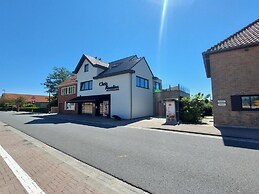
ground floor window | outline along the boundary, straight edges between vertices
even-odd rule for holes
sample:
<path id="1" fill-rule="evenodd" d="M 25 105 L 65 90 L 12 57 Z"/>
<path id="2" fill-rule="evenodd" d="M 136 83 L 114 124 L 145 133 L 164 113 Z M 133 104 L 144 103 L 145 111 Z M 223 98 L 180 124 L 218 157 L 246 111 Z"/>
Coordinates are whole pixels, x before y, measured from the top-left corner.
<path id="1" fill-rule="evenodd" d="M 92 114 L 93 112 L 93 108 L 94 104 L 91 102 L 85 102 L 87 103 L 83 103 L 82 106 L 82 114 Z"/>
<path id="2" fill-rule="evenodd" d="M 75 103 L 69 103 L 65 102 L 64 106 L 64 110 L 75 110 Z"/>
<path id="3" fill-rule="evenodd" d="M 241 96 L 242 108 L 243 109 L 248 109 L 246 110 L 253 109 L 251 110 L 258 109 L 259 111 L 259 95 L 255 95 L 257 96 Z"/>
<path id="4" fill-rule="evenodd" d="M 258 111 L 259 109 L 259 95 L 233 95 L 235 96 L 231 96 L 231 103 L 232 111 Z"/>

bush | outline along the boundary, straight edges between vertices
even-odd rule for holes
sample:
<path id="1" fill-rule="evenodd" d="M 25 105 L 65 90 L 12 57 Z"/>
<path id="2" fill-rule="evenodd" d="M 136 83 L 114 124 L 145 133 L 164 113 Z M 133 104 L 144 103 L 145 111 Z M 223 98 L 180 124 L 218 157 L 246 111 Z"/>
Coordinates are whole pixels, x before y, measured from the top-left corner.
<path id="1" fill-rule="evenodd" d="M 21 106 L 20 111 L 29 112 L 46 113 L 48 113 L 48 109 L 46 108 L 32 107 L 22 107 Z"/>
<path id="2" fill-rule="evenodd" d="M 210 100 L 207 99 L 211 96 L 208 95 L 204 97 L 204 95 L 199 93 L 191 97 L 185 97 L 180 100 L 180 120 L 185 123 L 190 123 L 197 124 L 201 123 L 203 117 L 206 116 L 212 115 L 212 104 Z"/>

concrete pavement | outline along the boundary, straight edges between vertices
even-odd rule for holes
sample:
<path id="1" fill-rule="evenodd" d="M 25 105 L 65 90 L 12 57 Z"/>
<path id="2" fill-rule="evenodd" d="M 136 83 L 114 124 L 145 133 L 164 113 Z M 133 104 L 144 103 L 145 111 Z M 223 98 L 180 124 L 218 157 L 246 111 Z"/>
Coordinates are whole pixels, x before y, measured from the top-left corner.
<path id="1" fill-rule="evenodd" d="M 84 123 L 89 124 L 94 126 L 98 126 L 108 128 L 116 127 L 120 126 L 136 128 L 141 128 L 161 130 L 165 130 L 177 132 L 192 133 L 194 134 L 207 135 L 225 137 L 239 138 L 253 140 L 259 140 L 259 129 L 247 128 L 241 128 L 221 127 L 217 127 L 213 126 L 213 117 L 207 117 L 203 120 L 203 124 L 190 124 L 170 125 L 166 125 L 166 118 L 156 118 L 152 117 L 136 119 L 116 121 L 117 120 L 100 117 L 95 117 L 84 115 L 72 115 L 52 114 L 50 115 L 44 115 L 54 118 L 63 119 L 70 122 L 75 123 Z"/>
<path id="2" fill-rule="evenodd" d="M 0 122 L 0 194 L 19 193 L 75 193 L 98 194 L 104 193 L 109 194 L 125 193 L 128 194 L 134 193 L 141 194 L 146 192 L 125 183 L 109 175 L 58 151 L 39 141 L 17 130 L 10 126 Z M 10 160 L 14 160 L 11 163 Z"/>

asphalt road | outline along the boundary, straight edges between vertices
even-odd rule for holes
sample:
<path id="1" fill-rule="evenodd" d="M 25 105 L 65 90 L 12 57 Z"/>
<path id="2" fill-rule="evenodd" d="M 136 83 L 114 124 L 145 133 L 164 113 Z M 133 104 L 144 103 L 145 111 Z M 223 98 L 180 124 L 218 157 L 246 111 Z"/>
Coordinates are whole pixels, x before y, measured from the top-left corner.
<path id="1" fill-rule="evenodd" d="M 0 120 L 50 145 L 116 177 L 152 193 L 160 194 L 167 193 L 221 193 L 259 193 L 259 155 L 258 144 L 251 146 L 255 149 L 248 149 L 241 145 L 247 143 L 234 140 L 229 140 L 237 147 L 230 146 L 226 146 L 221 138 L 191 135 L 168 132 L 122 127 L 108 128 L 100 124 L 96 127 L 84 124 L 77 124 L 53 117 L 27 114 L 20 114 L 18 115 L 14 112 L 0 112 Z"/>

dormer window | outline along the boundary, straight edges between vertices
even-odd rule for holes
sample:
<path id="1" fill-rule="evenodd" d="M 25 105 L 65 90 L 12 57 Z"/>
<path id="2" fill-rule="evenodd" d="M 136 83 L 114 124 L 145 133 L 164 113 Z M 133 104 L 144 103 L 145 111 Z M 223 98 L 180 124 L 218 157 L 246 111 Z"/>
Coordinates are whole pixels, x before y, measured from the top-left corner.
<path id="1" fill-rule="evenodd" d="M 85 64 L 87 65 L 84 65 L 84 72 L 88 72 L 89 70 L 89 64 Z"/>

